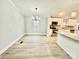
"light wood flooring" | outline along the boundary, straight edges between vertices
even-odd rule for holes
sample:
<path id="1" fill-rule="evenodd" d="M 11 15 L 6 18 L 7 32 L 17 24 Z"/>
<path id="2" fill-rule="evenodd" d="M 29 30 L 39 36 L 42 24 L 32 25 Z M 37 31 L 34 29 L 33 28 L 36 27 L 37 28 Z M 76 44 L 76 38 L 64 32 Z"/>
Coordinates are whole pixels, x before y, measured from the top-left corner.
<path id="1" fill-rule="evenodd" d="M 72 59 L 66 54 L 68 53 L 64 52 L 64 50 L 59 47 L 56 43 L 56 37 L 52 37 L 40 36 L 25 36 L 17 42 L 5 52 L 0 56 L 0 59 Z"/>

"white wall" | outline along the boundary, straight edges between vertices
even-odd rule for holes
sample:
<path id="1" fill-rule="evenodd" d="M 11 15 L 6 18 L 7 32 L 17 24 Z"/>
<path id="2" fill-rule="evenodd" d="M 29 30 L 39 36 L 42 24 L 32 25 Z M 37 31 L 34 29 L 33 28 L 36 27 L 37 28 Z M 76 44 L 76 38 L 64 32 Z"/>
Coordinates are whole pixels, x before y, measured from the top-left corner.
<path id="1" fill-rule="evenodd" d="M 11 43 L 15 40 L 22 34 L 24 33 L 24 26 L 23 21 L 24 23 L 23 18 L 20 14 L 21 13 L 17 12 L 18 10 L 14 8 L 14 6 L 7 0 L 0 0 L 0 50 L 1 50 Z"/>
<path id="2" fill-rule="evenodd" d="M 39 33 L 43 34 L 47 33 L 47 20 L 49 20 L 45 17 L 40 17 L 39 27 L 38 30 L 35 31 L 33 26 L 33 22 L 32 17 L 26 17 L 25 20 L 25 33 Z"/>

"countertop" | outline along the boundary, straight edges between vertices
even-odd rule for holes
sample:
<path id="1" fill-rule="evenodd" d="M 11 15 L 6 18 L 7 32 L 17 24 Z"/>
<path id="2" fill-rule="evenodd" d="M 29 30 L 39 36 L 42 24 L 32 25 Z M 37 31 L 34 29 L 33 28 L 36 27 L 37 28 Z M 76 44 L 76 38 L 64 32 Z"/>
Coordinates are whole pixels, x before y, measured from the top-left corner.
<path id="1" fill-rule="evenodd" d="M 77 33 L 71 33 L 68 31 L 60 31 L 57 33 L 68 37 L 74 40 L 79 41 L 79 34 Z"/>

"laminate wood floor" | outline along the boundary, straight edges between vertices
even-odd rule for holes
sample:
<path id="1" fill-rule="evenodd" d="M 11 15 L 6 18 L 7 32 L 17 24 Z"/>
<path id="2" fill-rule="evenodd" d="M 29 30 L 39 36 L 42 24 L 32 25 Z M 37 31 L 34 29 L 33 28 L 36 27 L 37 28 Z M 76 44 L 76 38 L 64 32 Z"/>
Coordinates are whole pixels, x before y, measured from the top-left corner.
<path id="1" fill-rule="evenodd" d="M 66 52 L 64 52 L 64 50 L 59 47 L 56 43 L 56 37 L 52 37 L 40 36 L 25 36 L 17 42 L 11 47 L 0 56 L 0 59 L 70 59 L 72 58 L 68 56 Z"/>

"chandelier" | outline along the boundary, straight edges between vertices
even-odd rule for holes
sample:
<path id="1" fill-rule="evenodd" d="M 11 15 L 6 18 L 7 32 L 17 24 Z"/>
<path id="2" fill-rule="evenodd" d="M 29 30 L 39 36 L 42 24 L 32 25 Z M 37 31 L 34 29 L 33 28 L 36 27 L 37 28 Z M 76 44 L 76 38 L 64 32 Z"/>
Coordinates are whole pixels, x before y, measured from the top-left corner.
<path id="1" fill-rule="evenodd" d="M 35 12 L 37 13 L 33 16 L 32 15 L 32 19 L 36 21 L 40 20 L 40 17 L 38 15 L 38 8 L 35 8 Z"/>

